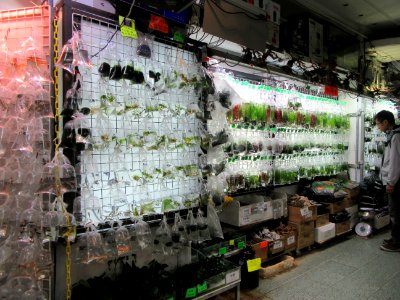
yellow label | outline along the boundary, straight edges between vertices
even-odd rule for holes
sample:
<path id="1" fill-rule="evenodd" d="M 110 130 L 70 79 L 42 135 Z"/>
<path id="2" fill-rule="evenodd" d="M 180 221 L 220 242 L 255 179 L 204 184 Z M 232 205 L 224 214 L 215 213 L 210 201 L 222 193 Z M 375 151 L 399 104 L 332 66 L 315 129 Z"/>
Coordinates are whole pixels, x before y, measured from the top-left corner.
<path id="1" fill-rule="evenodd" d="M 135 39 L 137 39 L 137 33 L 135 27 L 135 21 L 132 19 L 122 17 L 124 16 L 119 16 L 119 21 L 121 33 L 121 35 L 125 37 L 129 37 Z"/>
<path id="2" fill-rule="evenodd" d="M 251 272 L 259 270 L 261 267 L 261 258 L 255 258 L 257 259 L 248 260 L 247 262 L 247 266 L 248 272 Z"/>
<path id="3" fill-rule="evenodd" d="M 233 246 L 234 244 L 234 240 L 230 240 L 229 243 L 230 246 Z"/>

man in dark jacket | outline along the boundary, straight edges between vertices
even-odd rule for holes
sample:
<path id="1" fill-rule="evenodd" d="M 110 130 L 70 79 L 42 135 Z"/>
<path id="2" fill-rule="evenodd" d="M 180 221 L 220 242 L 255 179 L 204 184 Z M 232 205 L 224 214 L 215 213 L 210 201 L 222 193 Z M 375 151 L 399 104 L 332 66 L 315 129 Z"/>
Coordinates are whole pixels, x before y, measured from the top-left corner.
<path id="1" fill-rule="evenodd" d="M 400 252 L 400 171 L 400 127 L 396 126 L 393 113 L 383 110 L 376 114 L 374 119 L 376 125 L 379 130 L 386 133 L 387 139 L 385 146 L 384 156 L 382 161 L 381 172 L 381 177 L 382 181 L 385 186 L 389 202 L 389 209 L 391 220 L 391 238 L 387 240 L 384 240 L 380 248 L 385 251 L 396 252 Z"/>

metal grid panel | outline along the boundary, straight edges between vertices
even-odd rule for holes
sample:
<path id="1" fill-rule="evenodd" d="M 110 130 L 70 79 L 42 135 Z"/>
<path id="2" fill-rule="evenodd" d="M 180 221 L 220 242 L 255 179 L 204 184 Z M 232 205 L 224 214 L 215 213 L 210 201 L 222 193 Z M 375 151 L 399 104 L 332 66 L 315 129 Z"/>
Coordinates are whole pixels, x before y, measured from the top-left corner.
<path id="1" fill-rule="evenodd" d="M 187 73 L 188 77 L 200 74 L 194 53 L 170 45 L 153 41 L 149 42 L 152 52 L 151 59 L 136 55 L 138 40 L 122 37 L 119 32 L 113 36 L 117 26 L 113 24 L 74 14 L 74 28 L 79 29 L 84 45 L 90 54 L 95 54 L 110 41 L 109 45 L 97 56 L 92 58 L 93 68 L 89 71 L 82 70 L 83 94 L 82 107 L 90 107 L 92 112 L 88 120 L 88 125 L 92 132 L 94 147 L 93 151 L 84 151 L 81 160 L 82 184 L 82 196 L 88 216 L 93 220 L 100 221 L 116 217 L 120 218 L 132 216 L 133 212 L 141 214 L 158 213 L 162 212 L 162 200 L 170 199 L 179 203 L 178 208 L 197 206 L 196 198 L 199 193 L 199 173 L 197 169 L 198 143 L 195 139 L 198 135 L 198 121 L 193 114 L 188 114 L 188 107 L 197 106 L 197 97 L 192 88 L 178 88 L 166 89 L 161 93 L 153 91 L 151 81 L 148 77 L 145 84 L 132 84 L 125 80 L 112 80 L 101 78 L 98 72 L 98 68 L 102 62 L 107 62 L 113 67 L 119 63 L 122 67 L 128 62 L 147 77 L 150 71 L 161 74 L 160 82 L 175 70 L 181 73 Z M 114 97 L 106 109 L 102 108 L 100 98 L 105 95 Z M 186 168 L 190 165 L 196 165 L 196 170 Z M 152 107 L 163 108 L 158 111 L 152 111 Z M 145 145 L 138 147 L 136 141 Z M 164 145 L 156 150 L 157 144 Z M 135 109 L 128 108 L 136 105 Z M 168 143 L 163 142 L 163 137 Z"/>

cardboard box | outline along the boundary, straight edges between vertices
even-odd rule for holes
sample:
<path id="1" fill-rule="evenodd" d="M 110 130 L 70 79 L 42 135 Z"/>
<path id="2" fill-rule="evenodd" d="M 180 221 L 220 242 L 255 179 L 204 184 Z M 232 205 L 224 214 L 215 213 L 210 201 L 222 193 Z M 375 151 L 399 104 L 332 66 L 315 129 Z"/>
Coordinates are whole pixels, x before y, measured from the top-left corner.
<path id="1" fill-rule="evenodd" d="M 319 243 L 323 243 L 335 237 L 335 224 L 333 223 L 329 223 L 325 225 L 317 228 L 315 228 L 315 242 Z"/>
<path id="2" fill-rule="evenodd" d="M 345 221 L 340 223 L 337 223 L 335 224 L 336 236 L 349 232 L 351 229 L 350 224 L 350 220 Z"/>
<path id="3" fill-rule="evenodd" d="M 314 221 L 309 221 L 307 222 L 301 223 L 289 222 L 289 224 L 295 227 L 296 227 L 297 237 L 297 248 L 298 250 L 310 246 L 314 243 L 314 229 L 315 229 L 314 225 Z"/>
<path id="4" fill-rule="evenodd" d="M 358 185 L 357 187 L 351 188 L 343 188 L 344 191 L 347 192 L 349 198 L 350 196 L 351 198 L 359 196 L 360 191 L 360 187 Z"/>
<path id="5" fill-rule="evenodd" d="M 331 203 L 325 203 L 328 205 L 329 211 L 330 214 L 334 214 L 338 213 L 342 211 L 346 208 L 345 205 L 345 201 L 343 200 L 339 201 L 338 201 Z"/>
<path id="6" fill-rule="evenodd" d="M 317 214 L 317 210 L 316 206 L 304 207 L 303 208 L 292 206 L 288 206 L 288 217 L 290 222 L 302 223 L 305 222 L 311 221 L 316 219 Z"/>
<path id="7" fill-rule="evenodd" d="M 261 262 L 263 262 L 267 261 L 268 257 L 268 251 L 269 245 L 268 241 L 262 240 L 255 240 L 253 244 L 252 242 L 252 247 L 255 252 L 255 257 L 257 258 L 261 258 Z"/>
<path id="8" fill-rule="evenodd" d="M 317 228 L 325 225 L 329 223 L 329 214 L 325 214 L 321 215 L 317 215 L 315 222 L 315 227 Z"/>
<path id="9" fill-rule="evenodd" d="M 296 243 L 297 241 L 296 236 L 296 232 L 293 232 L 293 233 L 285 235 L 284 236 L 283 238 L 284 242 L 284 249 L 287 250 L 292 250 L 296 248 Z"/>
<path id="10" fill-rule="evenodd" d="M 284 244 L 284 240 L 282 239 L 278 239 L 280 240 L 270 241 L 269 244 L 269 254 L 272 255 L 279 253 L 285 250 Z"/>
<path id="11" fill-rule="evenodd" d="M 347 208 L 351 207 L 357 204 L 358 204 L 358 200 L 359 198 L 358 196 L 352 197 L 349 196 L 344 199 L 344 207 Z"/>

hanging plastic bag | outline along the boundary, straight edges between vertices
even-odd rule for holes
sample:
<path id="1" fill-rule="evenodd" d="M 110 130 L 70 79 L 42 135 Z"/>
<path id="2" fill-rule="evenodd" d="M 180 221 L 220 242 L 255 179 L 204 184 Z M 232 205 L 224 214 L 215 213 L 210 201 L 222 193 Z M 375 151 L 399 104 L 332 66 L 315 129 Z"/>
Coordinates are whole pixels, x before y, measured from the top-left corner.
<path id="1" fill-rule="evenodd" d="M 73 64 L 77 66 L 83 66 L 89 69 L 93 67 L 92 63 L 91 62 L 88 50 L 86 49 L 80 36 L 79 32 L 75 31 L 73 34 L 72 40 L 73 52 Z"/>
<path id="2" fill-rule="evenodd" d="M 65 100 L 63 103 L 63 109 L 61 113 L 61 115 L 66 116 L 70 116 L 79 111 L 79 106 L 82 102 L 81 78 L 81 76 L 79 73 L 79 70 L 77 70 L 76 77 L 76 79 L 74 83 L 72 88 L 68 89 L 66 93 Z"/>
<path id="3" fill-rule="evenodd" d="M 138 243 L 140 249 L 144 249 L 152 245 L 152 235 L 150 227 L 146 222 L 141 219 L 139 219 L 137 223 L 135 225 L 136 239 Z"/>
<path id="4" fill-rule="evenodd" d="M 197 225 L 196 220 L 193 215 L 193 211 L 191 210 L 189 210 L 187 217 L 186 224 L 187 222 L 187 230 L 188 232 L 189 240 L 193 242 L 197 242 L 198 240 L 198 229 Z"/>
<path id="5" fill-rule="evenodd" d="M 109 78 L 111 80 L 115 80 L 117 81 L 123 78 L 122 68 L 119 61 L 114 65 L 112 66 L 110 71 Z"/>
<path id="6" fill-rule="evenodd" d="M 60 55 L 55 65 L 59 67 L 61 67 L 72 74 L 74 74 L 75 70 L 74 69 L 74 65 L 73 61 L 74 55 L 72 40 L 72 38 L 67 41 L 67 42 L 63 47 Z"/>
<path id="7" fill-rule="evenodd" d="M 218 215 L 213 205 L 208 203 L 207 208 L 207 221 L 210 234 L 211 237 L 219 238 L 224 239 L 222 228 L 219 219 Z"/>
<path id="8" fill-rule="evenodd" d="M 172 253 L 172 246 L 173 244 L 171 236 L 171 231 L 167 223 L 167 220 L 165 214 L 160 224 L 155 233 L 154 240 L 154 252 L 156 253 L 160 253 L 164 255 L 171 255 Z"/>
<path id="9" fill-rule="evenodd" d="M 139 32 L 138 37 L 137 50 L 137 54 L 146 58 L 151 58 L 152 53 L 152 49 L 151 45 L 152 41 L 152 36 L 145 34 L 140 34 Z"/>
<path id="10" fill-rule="evenodd" d="M 196 220 L 199 233 L 199 242 L 201 242 L 206 241 L 211 239 L 207 221 L 205 219 L 203 216 L 203 213 L 199 208 Z"/>
<path id="11" fill-rule="evenodd" d="M 135 73 L 134 65 L 133 61 L 129 60 L 126 60 L 122 69 L 122 78 L 124 79 L 133 81 L 135 78 L 135 76 L 134 71 Z"/>
<path id="12" fill-rule="evenodd" d="M 173 247 L 175 251 L 179 251 L 182 247 L 183 246 L 187 244 L 188 240 L 188 239 L 185 222 L 182 220 L 179 213 L 175 213 L 174 221 L 174 225 L 172 227 L 171 231 L 171 235 L 173 243 Z"/>

